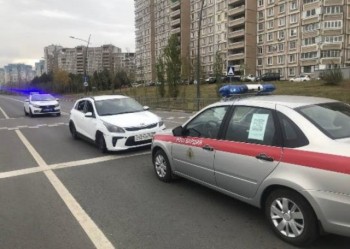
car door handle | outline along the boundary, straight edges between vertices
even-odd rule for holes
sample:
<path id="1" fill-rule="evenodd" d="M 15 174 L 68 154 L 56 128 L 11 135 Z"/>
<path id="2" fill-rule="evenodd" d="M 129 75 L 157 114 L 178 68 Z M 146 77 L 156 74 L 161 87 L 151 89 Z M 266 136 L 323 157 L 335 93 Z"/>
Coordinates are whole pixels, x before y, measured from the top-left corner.
<path id="1" fill-rule="evenodd" d="M 263 153 L 260 154 L 256 156 L 257 159 L 267 161 L 272 162 L 275 160 L 273 158 Z"/>
<path id="2" fill-rule="evenodd" d="M 214 148 L 208 145 L 206 145 L 202 147 L 202 149 L 210 151 L 213 151 L 214 149 Z"/>

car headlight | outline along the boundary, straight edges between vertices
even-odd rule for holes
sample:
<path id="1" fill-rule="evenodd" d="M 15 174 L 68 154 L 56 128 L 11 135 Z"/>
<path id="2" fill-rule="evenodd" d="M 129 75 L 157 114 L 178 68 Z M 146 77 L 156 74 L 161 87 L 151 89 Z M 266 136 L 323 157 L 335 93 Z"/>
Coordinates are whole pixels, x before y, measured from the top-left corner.
<path id="1" fill-rule="evenodd" d="M 32 106 L 36 108 L 40 108 L 40 105 L 32 104 Z"/>
<path id="2" fill-rule="evenodd" d="M 53 106 L 58 107 L 59 107 L 59 104 L 56 104 Z"/>
<path id="3" fill-rule="evenodd" d="M 162 121 L 158 122 L 159 127 L 163 126 L 164 124 L 165 123 L 161 120 Z"/>
<path id="4" fill-rule="evenodd" d="M 109 132 L 118 133 L 125 133 L 125 130 L 122 128 L 118 126 L 110 124 L 106 122 L 103 122 L 103 123 Z"/>

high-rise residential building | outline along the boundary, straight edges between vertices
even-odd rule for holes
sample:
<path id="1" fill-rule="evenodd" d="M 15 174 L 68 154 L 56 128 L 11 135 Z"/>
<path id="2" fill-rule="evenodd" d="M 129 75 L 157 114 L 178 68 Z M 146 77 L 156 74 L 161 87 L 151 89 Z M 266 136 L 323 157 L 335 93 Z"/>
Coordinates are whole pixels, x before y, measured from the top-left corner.
<path id="1" fill-rule="evenodd" d="M 208 76 L 213 73 L 213 67 L 215 63 L 215 54 L 219 53 L 223 62 L 222 68 L 224 74 L 228 65 L 232 66 L 242 74 L 255 74 L 260 75 L 267 72 L 279 72 L 284 80 L 300 74 L 314 75 L 320 70 L 340 66 L 350 66 L 349 34 L 350 30 L 350 2 L 343 0 L 205 0 L 203 9 L 200 48 L 201 64 L 203 73 Z M 136 60 L 138 76 L 146 81 L 154 81 L 156 59 L 160 56 L 171 34 L 178 34 L 181 42 L 181 57 L 186 59 L 189 54 L 190 67 L 194 67 L 196 63 L 199 15 L 202 0 L 135 0 L 136 28 Z"/>
<path id="2" fill-rule="evenodd" d="M 32 66 L 23 64 L 8 64 L 8 65 L 4 67 L 4 77 L 5 79 L 4 84 L 8 85 L 12 85 L 19 86 L 26 83 L 30 82 L 34 77 L 35 73 L 32 69 Z"/>
<path id="3" fill-rule="evenodd" d="M 1 91 L 1 86 L 5 84 L 5 70 L 2 68 L 0 68 L 0 89 Z"/>
<path id="4" fill-rule="evenodd" d="M 186 68 L 193 77 L 194 75 L 193 69 L 196 64 L 198 40 L 198 33 L 201 5 L 203 0 L 190 0 L 186 1 L 176 0 L 135 0 L 136 52 L 137 75 L 139 80 L 152 81 L 156 81 L 155 66 L 157 58 L 162 55 L 162 51 L 167 44 L 169 37 L 173 34 L 177 34 L 181 45 L 182 73 L 185 74 Z M 201 63 L 201 70 L 203 75 L 210 75 L 214 73 L 215 58 L 217 53 L 220 55 L 222 62 L 222 73 L 224 74 L 228 65 L 234 66 L 236 70 L 241 69 L 248 72 L 255 72 L 256 54 L 256 5 L 255 0 L 205 0 L 203 8 L 202 17 L 200 49 Z M 248 9 L 248 4 L 252 5 Z"/>
<path id="5" fill-rule="evenodd" d="M 350 55 L 348 51 L 349 31 L 350 25 L 348 16 L 350 3 L 340 0 L 294 0 L 290 1 L 280 0 L 258 0 L 258 39 L 257 70 L 258 74 L 262 74 L 268 72 L 279 72 L 284 80 L 302 74 L 307 74 L 314 76 L 318 71 L 338 66 L 342 67 L 350 64 Z"/>
<path id="6" fill-rule="evenodd" d="M 40 61 L 35 63 L 35 76 L 40 77 L 45 71 L 45 62 L 44 60 L 40 60 Z"/>
<path id="7" fill-rule="evenodd" d="M 118 67 L 117 63 L 119 62 L 114 60 L 118 55 L 122 53 L 121 49 L 111 44 L 107 44 L 100 47 L 94 47 L 78 46 L 74 48 L 66 48 L 58 46 L 52 45 L 44 49 L 45 53 L 45 58 L 48 58 L 50 62 L 46 62 L 48 72 L 52 71 L 56 68 L 74 74 L 84 74 L 86 69 L 86 75 L 92 75 L 95 71 L 99 72 L 105 69 L 111 71 Z M 84 67 L 84 62 L 86 63 L 86 67 Z"/>

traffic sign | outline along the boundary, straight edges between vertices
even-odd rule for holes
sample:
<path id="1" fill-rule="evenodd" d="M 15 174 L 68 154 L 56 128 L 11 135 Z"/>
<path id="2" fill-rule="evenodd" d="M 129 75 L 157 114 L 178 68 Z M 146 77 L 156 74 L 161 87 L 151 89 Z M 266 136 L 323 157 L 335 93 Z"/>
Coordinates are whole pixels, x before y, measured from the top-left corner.
<path id="1" fill-rule="evenodd" d="M 234 76 L 234 66 L 231 65 L 227 67 L 227 76 Z"/>
<path id="2" fill-rule="evenodd" d="M 83 83 L 84 87 L 87 87 L 88 86 L 88 82 L 86 81 Z"/>

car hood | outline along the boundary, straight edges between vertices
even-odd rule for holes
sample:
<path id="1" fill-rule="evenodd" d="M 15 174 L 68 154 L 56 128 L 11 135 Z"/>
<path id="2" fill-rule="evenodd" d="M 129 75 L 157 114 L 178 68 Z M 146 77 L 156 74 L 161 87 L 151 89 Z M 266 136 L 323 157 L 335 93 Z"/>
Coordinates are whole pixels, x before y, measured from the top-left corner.
<path id="1" fill-rule="evenodd" d="M 45 105 L 54 105 L 58 104 L 58 101 L 54 100 L 50 101 L 31 101 L 31 104 L 39 105 L 43 106 L 43 105 L 47 106 Z"/>
<path id="2" fill-rule="evenodd" d="M 100 119 L 105 122 L 121 127 L 136 127 L 145 126 L 159 122 L 162 119 L 156 115 L 148 111 L 142 111 L 144 112 L 139 112 L 122 114 L 107 116 L 101 116 Z"/>
<path id="3" fill-rule="evenodd" d="M 342 143 L 344 143 L 350 145 L 350 138 L 344 138 L 342 139 L 338 139 L 335 141 Z"/>

